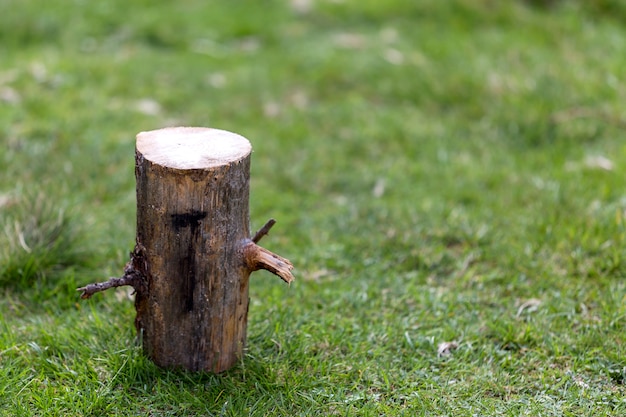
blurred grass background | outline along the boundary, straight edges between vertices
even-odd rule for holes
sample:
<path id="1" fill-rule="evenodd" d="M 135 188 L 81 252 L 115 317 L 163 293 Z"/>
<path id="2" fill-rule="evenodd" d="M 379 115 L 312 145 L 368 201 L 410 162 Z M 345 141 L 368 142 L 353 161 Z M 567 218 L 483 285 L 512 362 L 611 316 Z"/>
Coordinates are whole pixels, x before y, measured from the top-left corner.
<path id="1" fill-rule="evenodd" d="M 624 311 L 624 169 L 626 6 L 620 1 L 358 1 L 347 0 L 127 2 L 1 1 L 0 6 L 0 222 L 0 402 L 2 415 L 622 415 L 625 409 Z M 279 220 L 265 246 L 295 262 L 297 281 L 289 289 L 264 271 L 252 276 L 248 350 L 239 367 L 219 376 L 160 371 L 144 358 L 134 343 L 133 306 L 126 291 L 109 292 L 80 303 L 75 287 L 120 274 L 133 245 L 135 228 L 134 137 L 137 132 L 172 125 L 212 126 L 242 134 L 253 143 L 251 214 L 253 231 L 272 216 Z M 437 352 L 443 342 L 455 349 Z"/>

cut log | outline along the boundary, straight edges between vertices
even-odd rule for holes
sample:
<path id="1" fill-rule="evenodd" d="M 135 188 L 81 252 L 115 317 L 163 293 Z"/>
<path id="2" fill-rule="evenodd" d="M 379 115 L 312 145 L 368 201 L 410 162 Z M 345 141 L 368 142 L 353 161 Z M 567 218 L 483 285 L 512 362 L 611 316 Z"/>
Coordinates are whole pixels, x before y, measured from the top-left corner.
<path id="1" fill-rule="evenodd" d="M 252 271 L 265 268 L 289 283 L 293 280 L 292 265 L 289 261 L 257 245 L 258 240 L 273 226 L 273 219 L 251 238 L 249 227 L 249 182 L 251 147 L 249 141 L 241 136 L 221 130 L 205 128 L 167 128 L 138 134 L 136 147 L 137 213 L 136 246 L 125 269 L 123 277 L 81 288 L 84 299 L 103 289 L 120 285 L 132 285 L 136 291 L 135 303 L 137 314 L 135 324 L 145 352 L 157 365 L 168 368 L 184 368 L 189 370 L 221 372 L 233 366 L 241 357 L 246 341 L 249 277 Z"/>

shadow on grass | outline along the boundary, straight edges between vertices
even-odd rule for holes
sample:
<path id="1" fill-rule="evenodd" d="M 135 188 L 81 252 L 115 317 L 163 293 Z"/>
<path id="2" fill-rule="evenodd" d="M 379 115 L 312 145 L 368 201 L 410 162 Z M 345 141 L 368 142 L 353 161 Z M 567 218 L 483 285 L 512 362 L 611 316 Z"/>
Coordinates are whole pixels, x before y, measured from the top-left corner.
<path id="1" fill-rule="evenodd" d="M 140 347 L 136 347 L 120 357 L 122 362 L 112 380 L 107 381 L 107 389 L 113 394 L 113 398 L 106 399 L 106 393 L 101 392 L 90 412 L 95 415 L 102 411 L 110 410 L 110 403 L 112 399 L 119 396 L 119 390 L 123 390 L 123 395 L 129 406 L 149 410 L 158 413 L 174 413 L 178 415 L 248 415 L 252 410 L 254 415 L 261 415 L 265 412 L 275 410 L 278 402 L 285 401 L 290 391 L 272 369 L 271 364 L 247 355 L 238 365 L 228 371 L 218 374 L 180 370 L 160 369 L 145 356 Z"/>

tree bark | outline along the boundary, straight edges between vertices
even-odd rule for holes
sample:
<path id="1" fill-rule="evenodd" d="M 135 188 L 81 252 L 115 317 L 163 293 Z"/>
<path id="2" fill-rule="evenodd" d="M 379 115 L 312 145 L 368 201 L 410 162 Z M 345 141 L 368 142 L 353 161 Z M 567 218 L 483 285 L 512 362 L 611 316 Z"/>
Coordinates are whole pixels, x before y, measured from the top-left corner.
<path id="1" fill-rule="evenodd" d="M 137 212 L 136 246 L 122 278 L 82 288 L 84 298 L 109 287 L 120 285 L 132 285 L 136 291 L 135 303 L 137 314 L 135 324 L 146 354 L 159 366 L 192 370 L 220 372 L 232 367 L 241 357 L 246 340 L 249 276 L 253 270 L 265 269 L 279 276 L 289 284 L 293 279 L 291 262 L 257 245 L 258 240 L 265 235 L 273 224 L 273 219 L 251 239 L 249 227 L 249 182 L 251 147 L 247 139 L 226 131 L 204 128 L 167 128 L 138 134 L 136 148 Z"/>

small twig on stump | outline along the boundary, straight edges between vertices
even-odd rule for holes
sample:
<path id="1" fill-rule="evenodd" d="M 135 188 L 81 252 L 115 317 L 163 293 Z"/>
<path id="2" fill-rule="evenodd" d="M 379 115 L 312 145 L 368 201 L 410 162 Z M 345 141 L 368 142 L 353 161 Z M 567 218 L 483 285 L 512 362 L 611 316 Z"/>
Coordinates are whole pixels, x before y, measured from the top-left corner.
<path id="1" fill-rule="evenodd" d="M 77 291 L 82 291 L 81 296 L 82 299 L 88 299 L 94 294 L 111 288 L 128 285 L 133 286 L 136 280 L 136 275 L 125 275 L 120 278 L 115 277 L 111 277 L 108 281 L 97 283 L 90 284 L 84 287 L 78 288 Z"/>
<path id="2" fill-rule="evenodd" d="M 144 254 L 145 248 L 138 243 L 130 255 L 130 260 L 125 266 L 123 276 L 119 278 L 113 277 L 107 281 L 99 283 L 95 283 L 76 289 L 81 292 L 81 299 L 89 299 L 93 294 L 112 288 L 128 285 L 133 287 L 137 291 L 141 291 L 144 287 L 144 278 L 147 273 L 147 266 Z"/>
<path id="3" fill-rule="evenodd" d="M 263 236 L 267 235 L 269 231 L 276 222 L 272 217 L 263 227 L 256 232 L 251 242 L 249 240 L 243 248 L 245 260 L 249 268 L 253 271 L 264 269 L 278 276 L 289 284 L 295 279 L 291 272 L 294 268 L 292 263 L 288 260 L 275 254 L 270 251 L 259 246 L 257 244 Z"/>
<path id="4" fill-rule="evenodd" d="M 295 266 L 287 259 L 277 255 L 266 249 L 249 241 L 243 248 L 246 263 L 251 270 L 255 271 L 260 269 L 264 269 L 278 276 L 284 281 L 289 284 L 294 281 L 294 277 L 291 272 Z"/>
<path id="5" fill-rule="evenodd" d="M 267 222 L 262 228 L 258 230 L 252 239 L 253 243 L 258 243 L 261 239 L 261 238 L 269 233 L 269 231 L 273 226 L 276 222 L 276 220 L 272 218 L 267 221 Z"/>

